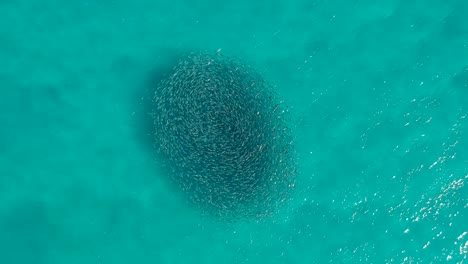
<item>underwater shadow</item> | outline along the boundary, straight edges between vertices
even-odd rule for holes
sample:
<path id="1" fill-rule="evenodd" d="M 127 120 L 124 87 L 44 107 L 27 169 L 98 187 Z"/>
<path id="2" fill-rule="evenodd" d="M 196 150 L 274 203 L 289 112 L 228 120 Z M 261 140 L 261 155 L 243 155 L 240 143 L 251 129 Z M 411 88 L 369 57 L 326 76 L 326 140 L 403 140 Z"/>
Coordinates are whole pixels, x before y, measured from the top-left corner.
<path id="1" fill-rule="evenodd" d="M 153 100 L 160 83 L 171 74 L 173 69 L 183 55 L 188 51 L 169 49 L 165 49 L 158 55 L 157 55 L 152 63 L 143 73 L 143 80 L 131 99 L 137 101 L 136 108 L 133 114 L 133 120 L 136 134 L 136 138 L 144 149 L 155 159 L 156 157 L 156 150 L 154 146 L 154 139 L 155 131 L 154 122 L 152 114 L 154 110 Z"/>

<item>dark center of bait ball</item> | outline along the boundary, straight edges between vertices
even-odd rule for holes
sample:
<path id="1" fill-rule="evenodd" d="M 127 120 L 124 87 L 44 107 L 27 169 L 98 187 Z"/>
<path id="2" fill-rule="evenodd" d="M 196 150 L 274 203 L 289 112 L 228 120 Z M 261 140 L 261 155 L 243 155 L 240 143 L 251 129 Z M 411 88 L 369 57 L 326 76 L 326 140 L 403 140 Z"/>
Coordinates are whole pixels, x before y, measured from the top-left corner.
<path id="1" fill-rule="evenodd" d="M 292 187 L 295 170 L 294 149 L 288 123 L 288 113 L 276 96 L 260 75 L 248 67 L 220 55 L 191 54 L 180 61 L 169 76 L 160 83 L 154 98 L 154 107 L 155 145 L 162 158 L 167 171 L 187 195 L 191 201 L 207 212 L 222 216 L 249 217 L 259 217 L 271 214 L 286 198 Z"/>

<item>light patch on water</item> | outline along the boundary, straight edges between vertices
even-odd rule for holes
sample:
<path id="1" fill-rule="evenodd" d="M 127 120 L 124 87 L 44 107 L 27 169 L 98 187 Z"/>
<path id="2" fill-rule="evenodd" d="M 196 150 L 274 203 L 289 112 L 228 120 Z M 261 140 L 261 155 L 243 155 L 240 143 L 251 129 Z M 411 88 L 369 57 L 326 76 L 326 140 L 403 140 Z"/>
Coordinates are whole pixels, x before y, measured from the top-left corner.
<path id="1" fill-rule="evenodd" d="M 423 249 L 425 249 L 430 245 L 430 241 L 428 241 L 423 247 Z"/>
<path id="2" fill-rule="evenodd" d="M 463 232 L 459 237 L 458 235 L 457 240 L 462 240 L 468 233 L 468 232 L 464 231 L 466 232 Z"/>

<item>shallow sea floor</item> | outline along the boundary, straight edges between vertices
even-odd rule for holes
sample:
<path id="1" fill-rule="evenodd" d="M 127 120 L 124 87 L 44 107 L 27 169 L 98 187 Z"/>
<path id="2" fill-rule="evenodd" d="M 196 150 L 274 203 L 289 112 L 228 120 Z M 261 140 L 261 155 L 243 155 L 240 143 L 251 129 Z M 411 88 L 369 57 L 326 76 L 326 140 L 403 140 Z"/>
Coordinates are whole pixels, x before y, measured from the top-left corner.
<path id="1" fill-rule="evenodd" d="M 1 0 L 0 9 L 0 263 L 114 263 L 462 263 L 468 261 L 468 13 L 468 2 L 463 0 L 413 1 L 324 0 L 310 1 L 141 1 L 104 0 L 84 1 L 32 0 Z M 201 216 L 159 172 L 141 117 L 145 111 L 141 101 L 152 75 L 164 66 L 176 52 L 200 49 L 235 56 L 255 67 L 276 89 L 293 113 L 299 166 L 296 187 L 287 206 L 270 218 L 257 222 L 226 223 Z"/>

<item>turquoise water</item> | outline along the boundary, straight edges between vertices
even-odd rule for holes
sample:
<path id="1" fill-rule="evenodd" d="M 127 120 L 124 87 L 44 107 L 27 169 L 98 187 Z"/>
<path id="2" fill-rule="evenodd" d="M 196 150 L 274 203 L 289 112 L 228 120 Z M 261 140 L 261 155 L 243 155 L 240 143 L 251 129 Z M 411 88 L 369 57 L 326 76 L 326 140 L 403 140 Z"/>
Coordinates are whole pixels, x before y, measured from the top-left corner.
<path id="1" fill-rule="evenodd" d="M 0 263 L 373 263 L 462 263 L 468 261 L 468 23 L 468 2 L 462 0 L 436 1 L 340 1 L 336 0 L 302 1 L 114 1 L 2 0 L 0 8 Z M 272 217 L 258 222 L 227 223 L 201 217 L 159 173 L 151 152 L 143 138 L 141 98 L 149 75 L 178 51 L 199 49 L 238 57 L 252 65 L 271 83 L 290 106 L 294 117 L 299 169 L 295 191 L 287 205 Z"/>

